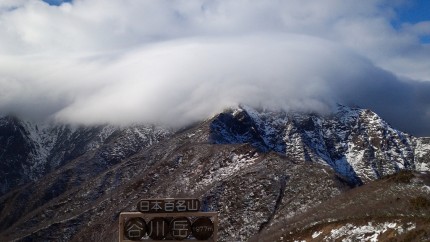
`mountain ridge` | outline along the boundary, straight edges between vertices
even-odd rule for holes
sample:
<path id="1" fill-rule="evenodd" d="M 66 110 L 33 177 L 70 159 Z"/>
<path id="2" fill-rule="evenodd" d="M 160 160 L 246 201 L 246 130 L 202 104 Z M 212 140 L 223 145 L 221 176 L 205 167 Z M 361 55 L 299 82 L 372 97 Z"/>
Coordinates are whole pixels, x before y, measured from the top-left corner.
<path id="1" fill-rule="evenodd" d="M 118 212 L 134 210 L 139 199 L 146 197 L 158 197 L 193 196 L 201 199 L 206 210 L 218 211 L 220 215 L 220 241 L 243 241 L 292 219 L 331 199 L 342 197 L 355 186 L 365 185 L 401 170 L 428 172 L 429 163 L 430 139 L 414 137 L 394 129 L 370 110 L 342 107 L 333 115 L 324 116 L 313 114 L 277 112 L 243 106 L 227 110 L 210 119 L 181 130 L 174 131 L 152 126 L 137 126 L 112 129 L 108 126 L 84 127 L 68 131 L 52 146 L 59 150 L 59 165 L 41 175 L 44 179 L 34 180 L 14 187 L 0 197 L 0 240 L 15 240 L 24 241 L 53 239 L 80 241 L 90 238 L 94 240 L 116 241 Z M 21 130 L 25 126 L 15 125 L 20 138 L 32 136 Z M 12 132 L 0 132 L 0 142 L 8 141 L 4 134 L 16 134 Z M 0 125 L 0 130 L 10 127 L 14 126 Z"/>
<path id="2" fill-rule="evenodd" d="M 260 112 L 249 107 L 241 108 L 231 113 L 230 120 L 226 120 L 224 113 L 220 118 L 240 131 L 244 128 L 231 121 L 234 115 L 240 115 L 236 118 L 251 128 L 244 134 L 229 134 L 227 130 L 222 128 L 223 124 L 214 123 L 214 129 L 219 129 L 221 136 L 228 140 L 220 140 L 219 143 L 238 142 L 248 142 L 263 151 L 271 150 L 285 154 L 292 159 L 296 160 L 316 162 L 330 165 L 341 175 L 346 176 L 352 183 L 359 184 L 364 180 L 369 181 L 403 169 L 415 169 L 415 155 L 417 159 L 418 169 L 428 170 L 428 162 L 421 162 L 419 158 L 427 153 L 423 150 L 428 150 L 428 138 L 417 138 L 394 129 L 377 115 L 369 110 L 339 106 L 338 112 L 330 116 L 322 116 L 314 114 L 288 113 L 284 112 L 276 113 L 271 111 L 265 112 Z M 381 164 L 378 159 L 390 160 L 391 164 Z M 358 170 L 362 172 L 358 175 L 354 173 Z M 254 120 L 253 124 L 250 119 Z"/>

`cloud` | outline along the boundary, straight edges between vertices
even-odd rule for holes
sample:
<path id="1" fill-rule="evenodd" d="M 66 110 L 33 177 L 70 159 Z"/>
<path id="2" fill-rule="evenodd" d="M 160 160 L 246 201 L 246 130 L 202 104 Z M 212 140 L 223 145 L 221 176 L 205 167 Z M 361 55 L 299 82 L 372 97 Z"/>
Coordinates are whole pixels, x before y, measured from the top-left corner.
<path id="1" fill-rule="evenodd" d="M 324 1 L 229 1 L 214 0 L 186 1 L 79 0 L 54 6 L 35 0 L 21 0 L 0 2 L 0 112 L 9 112 L 35 119 L 53 118 L 60 121 L 89 124 L 104 123 L 162 122 L 175 127 L 206 118 L 227 107 L 241 103 L 290 110 L 329 112 L 336 103 L 352 104 L 372 108 L 396 126 L 419 135 L 430 135 L 430 113 L 429 86 L 430 74 L 429 47 L 418 42 L 426 23 L 397 30 L 390 25 L 390 20 L 395 17 L 394 9 L 402 2 L 382 1 L 352 1 L 336 0 Z M 415 117 L 412 122 L 404 117 Z"/>

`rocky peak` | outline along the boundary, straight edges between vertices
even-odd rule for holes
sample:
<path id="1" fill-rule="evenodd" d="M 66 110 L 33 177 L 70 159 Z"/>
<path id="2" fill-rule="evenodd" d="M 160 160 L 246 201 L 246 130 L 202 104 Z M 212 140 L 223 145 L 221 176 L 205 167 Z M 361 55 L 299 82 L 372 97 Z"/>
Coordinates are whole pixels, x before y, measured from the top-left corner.
<path id="1" fill-rule="evenodd" d="M 367 109 L 353 108 L 339 105 L 337 111 L 330 115 L 323 115 L 312 113 L 289 112 L 264 110 L 260 110 L 245 106 L 233 110 L 229 110 L 215 117 L 211 125 L 211 138 L 214 143 L 249 143 L 263 152 L 274 151 L 285 155 L 291 159 L 304 162 L 314 162 L 331 166 L 340 175 L 345 177 L 352 184 L 358 184 L 379 178 L 403 169 L 416 169 L 415 158 L 416 138 L 393 128 L 375 113 Z M 423 141 L 419 141 L 419 150 L 423 149 Z M 419 167 L 424 167 L 420 162 Z"/>

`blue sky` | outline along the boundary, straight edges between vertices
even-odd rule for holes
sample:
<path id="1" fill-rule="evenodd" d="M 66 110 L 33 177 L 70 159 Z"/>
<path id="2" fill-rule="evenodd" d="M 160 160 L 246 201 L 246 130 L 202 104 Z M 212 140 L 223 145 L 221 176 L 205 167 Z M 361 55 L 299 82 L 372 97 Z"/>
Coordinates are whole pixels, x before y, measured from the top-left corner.
<path id="1" fill-rule="evenodd" d="M 57 6 L 64 2 L 70 2 L 73 0 L 42 0 L 44 1 L 51 5 L 57 5 Z"/>
<path id="2" fill-rule="evenodd" d="M 400 22 L 404 22 L 415 23 L 422 21 L 429 21 L 430 19 L 430 1 L 428 0 L 411 0 L 413 1 L 409 1 L 408 5 L 401 7 L 402 8 L 397 8 L 397 13 L 399 17 Z"/>
<path id="3" fill-rule="evenodd" d="M 393 26 L 398 29 L 402 24 L 407 23 L 415 24 L 419 22 L 430 21 L 430 0 L 413 0 L 408 2 L 408 4 L 401 6 L 403 7 L 396 8 L 397 19 L 393 21 Z M 426 35 L 420 36 L 421 43 L 430 43 L 430 32 Z"/>
<path id="4" fill-rule="evenodd" d="M 338 103 L 371 108 L 397 128 L 419 135 L 430 135 L 430 32 L 429 1 L 385 0 L 356 1 L 352 0 L 174 0 L 80 0 L 73 4 L 63 4 L 58 0 L 47 0 L 52 6 L 37 0 L 0 0 L 0 113 L 10 112 L 26 117 L 84 124 L 112 123 L 163 122 L 172 125 L 181 125 L 207 118 L 225 108 L 243 104 L 277 109 L 328 112 Z"/>

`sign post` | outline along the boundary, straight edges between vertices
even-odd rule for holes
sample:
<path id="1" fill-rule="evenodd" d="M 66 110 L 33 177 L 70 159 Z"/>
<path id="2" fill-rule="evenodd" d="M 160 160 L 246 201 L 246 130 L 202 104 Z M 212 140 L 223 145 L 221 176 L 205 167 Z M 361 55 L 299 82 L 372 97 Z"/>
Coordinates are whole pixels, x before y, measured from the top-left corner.
<path id="1" fill-rule="evenodd" d="M 218 212 L 200 212 L 200 201 L 197 199 L 145 199 L 140 201 L 137 205 L 138 212 L 121 212 L 119 218 L 119 242 L 146 241 L 176 241 L 181 240 L 185 241 L 194 240 L 210 242 L 216 242 L 218 229 Z"/>

